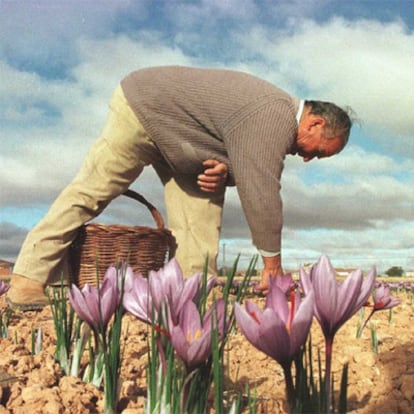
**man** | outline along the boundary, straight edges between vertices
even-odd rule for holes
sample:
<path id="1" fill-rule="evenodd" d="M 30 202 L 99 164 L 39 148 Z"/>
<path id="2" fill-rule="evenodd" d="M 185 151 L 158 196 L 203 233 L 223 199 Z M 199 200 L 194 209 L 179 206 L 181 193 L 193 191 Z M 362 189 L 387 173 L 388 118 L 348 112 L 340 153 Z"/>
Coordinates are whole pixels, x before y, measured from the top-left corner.
<path id="1" fill-rule="evenodd" d="M 178 241 L 177 259 L 187 275 L 203 267 L 206 254 L 210 257 L 209 270 L 214 273 L 219 239 L 225 186 L 236 185 L 254 243 L 263 258 L 263 269 L 259 289 L 266 291 L 270 278 L 283 273 L 281 257 L 282 202 L 280 196 L 280 180 L 286 154 L 297 154 L 307 161 L 333 155 L 341 151 L 347 142 L 352 122 L 346 112 L 331 103 L 299 100 L 271 84 L 248 74 L 226 70 L 179 67 L 159 67 L 139 70 L 128 75 L 114 93 L 107 122 L 100 137 L 91 149 L 80 171 L 73 181 L 58 197 L 45 217 L 28 235 L 17 260 L 8 295 L 10 305 L 23 309 L 33 309 L 45 305 L 44 288 L 61 266 L 67 251 L 81 225 L 98 215 L 112 199 L 123 193 L 140 174 L 145 166 L 153 164 L 165 187 L 168 225 Z"/>

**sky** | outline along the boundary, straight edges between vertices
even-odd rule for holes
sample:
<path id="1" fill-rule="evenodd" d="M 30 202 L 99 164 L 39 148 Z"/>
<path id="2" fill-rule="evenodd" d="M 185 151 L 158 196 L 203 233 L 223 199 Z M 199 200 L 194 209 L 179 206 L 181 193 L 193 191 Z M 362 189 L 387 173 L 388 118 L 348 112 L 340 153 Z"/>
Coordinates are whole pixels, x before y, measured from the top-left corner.
<path id="1" fill-rule="evenodd" d="M 336 157 L 304 163 L 298 156 L 287 156 L 282 181 L 284 220 L 282 255 L 285 269 L 296 269 L 303 264 L 316 262 L 321 254 L 327 254 L 335 266 L 368 269 L 374 265 L 382 272 L 395 265 L 414 271 L 414 0 L 208 0 L 194 1 L 170 0 L 0 0 L 0 259 L 14 261 L 27 232 L 41 219 L 54 199 L 75 175 L 89 147 L 99 135 L 105 121 L 111 94 L 123 77 L 133 70 L 149 66 L 178 65 L 227 68 L 247 72 L 265 79 L 303 99 L 320 99 L 352 108 L 355 120 L 348 146 Z M 256 253 L 235 188 L 230 188 L 226 194 L 219 265 L 231 265 L 240 254 L 239 267 L 244 268 Z M 134 201 L 119 197 L 96 221 L 132 225 L 155 225 L 148 212 Z M 156 205 L 165 218 L 163 189 L 150 166 L 132 187 Z"/>

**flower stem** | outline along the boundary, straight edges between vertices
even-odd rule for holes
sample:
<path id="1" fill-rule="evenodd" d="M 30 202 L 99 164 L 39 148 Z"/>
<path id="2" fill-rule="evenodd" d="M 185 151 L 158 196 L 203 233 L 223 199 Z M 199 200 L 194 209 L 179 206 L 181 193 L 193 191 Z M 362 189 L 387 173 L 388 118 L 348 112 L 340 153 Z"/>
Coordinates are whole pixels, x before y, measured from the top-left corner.
<path id="1" fill-rule="evenodd" d="M 357 334 L 357 338 L 360 338 L 362 334 L 363 329 L 365 328 L 368 322 L 374 313 L 376 311 L 373 309 L 370 313 L 369 315 L 362 325 L 358 330 Z"/>
<path id="2" fill-rule="evenodd" d="M 292 412 L 295 410 L 296 406 L 296 396 L 292 373 L 291 371 L 291 367 L 292 363 L 290 361 L 289 363 L 283 364 L 282 367 L 284 372 L 286 391 L 287 398 L 289 406 L 289 411 Z"/>
<path id="3" fill-rule="evenodd" d="M 325 412 L 330 414 L 331 398 L 332 398 L 331 391 L 331 373 L 332 355 L 333 343 L 334 337 L 326 337 L 325 340 Z"/>

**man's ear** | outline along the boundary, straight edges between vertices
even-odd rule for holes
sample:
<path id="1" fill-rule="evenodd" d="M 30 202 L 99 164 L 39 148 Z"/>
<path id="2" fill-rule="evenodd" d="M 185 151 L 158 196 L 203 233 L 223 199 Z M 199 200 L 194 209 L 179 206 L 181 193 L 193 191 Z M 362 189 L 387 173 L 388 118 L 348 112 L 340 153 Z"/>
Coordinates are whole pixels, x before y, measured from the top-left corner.
<path id="1" fill-rule="evenodd" d="M 310 115 L 309 124 L 309 125 L 313 127 L 313 126 L 324 127 L 326 124 L 326 120 L 322 117 L 318 115 L 312 115 L 314 114 Z"/>

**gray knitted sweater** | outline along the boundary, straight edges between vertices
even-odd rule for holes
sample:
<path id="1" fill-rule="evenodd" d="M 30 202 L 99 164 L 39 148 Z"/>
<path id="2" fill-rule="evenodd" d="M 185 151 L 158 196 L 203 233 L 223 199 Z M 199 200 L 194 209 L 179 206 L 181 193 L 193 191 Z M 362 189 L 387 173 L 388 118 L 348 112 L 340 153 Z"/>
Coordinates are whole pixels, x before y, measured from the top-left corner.
<path id="1" fill-rule="evenodd" d="M 203 171 L 202 162 L 208 159 L 216 159 L 227 164 L 230 170 L 229 185 L 236 185 L 243 209 L 252 234 L 253 242 L 257 248 L 269 251 L 279 251 L 281 243 L 282 215 L 282 203 L 280 195 L 280 179 L 283 168 L 285 155 L 291 151 L 297 132 L 296 115 L 300 101 L 268 82 L 244 73 L 218 69 L 203 69 L 171 66 L 142 69 L 129 74 L 121 83 L 126 98 L 147 132 L 156 144 L 174 174 L 187 174 L 195 177 Z"/>

